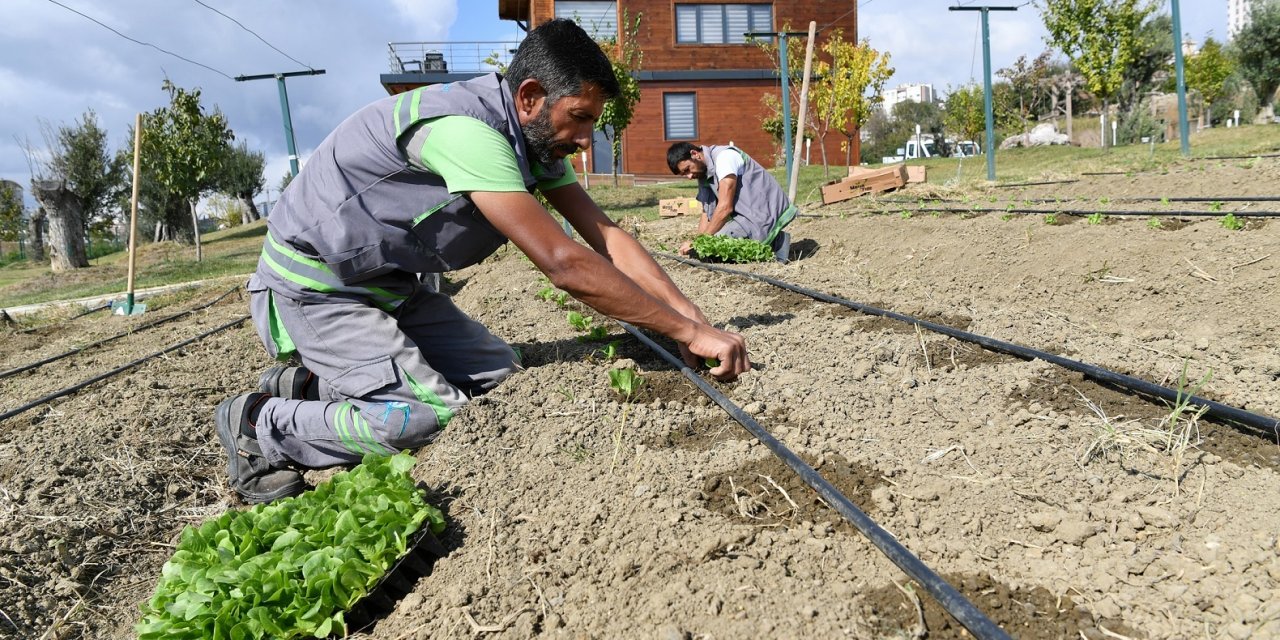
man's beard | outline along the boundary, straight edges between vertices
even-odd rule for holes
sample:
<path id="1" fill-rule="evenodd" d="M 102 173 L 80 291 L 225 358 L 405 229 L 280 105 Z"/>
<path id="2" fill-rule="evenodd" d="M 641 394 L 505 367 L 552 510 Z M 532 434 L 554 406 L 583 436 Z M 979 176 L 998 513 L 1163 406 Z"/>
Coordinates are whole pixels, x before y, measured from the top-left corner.
<path id="1" fill-rule="evenodd" d="M 540 114 L 521 127 L 526 147 L 530 154 L 538 160 L 542 165 L 550 165 L 560 160 L 556 156 L 557 152 L 563 152 L 563 157 L 574 153 L 579 149 L 575 143 L 555 143 L 555 133 L 550 120 L 550 106 L 545 104 Z"/>

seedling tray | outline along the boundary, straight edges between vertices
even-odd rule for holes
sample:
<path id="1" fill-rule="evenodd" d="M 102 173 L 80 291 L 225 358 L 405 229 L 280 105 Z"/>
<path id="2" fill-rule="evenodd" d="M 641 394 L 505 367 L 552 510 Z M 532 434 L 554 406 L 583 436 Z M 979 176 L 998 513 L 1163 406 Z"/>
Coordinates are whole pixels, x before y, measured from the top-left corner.
<path id="1" fill-rule="evenodd" d="M 423 525 L 413 534 L 406 551 L 388 570 L 371 590 L 351 607 L 345 616 L 348 634 L 364 630 L 391 613 L 399 601 L 412 591 L 418 580 L 431 574 L 435 560 L 446 555 L 446 549 L 430 529 L 430 522 L 424 519 Z M 425 495 L 426 487 L 421 483 L 417 486 Z"/>

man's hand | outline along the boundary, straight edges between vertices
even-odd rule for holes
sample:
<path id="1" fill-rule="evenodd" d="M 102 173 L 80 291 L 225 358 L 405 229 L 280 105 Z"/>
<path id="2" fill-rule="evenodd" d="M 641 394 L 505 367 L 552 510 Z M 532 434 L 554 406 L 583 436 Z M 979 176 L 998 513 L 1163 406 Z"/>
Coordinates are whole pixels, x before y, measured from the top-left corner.
<path id="1" fill-rule="evenodd" d="M 688 367 L 696 368 L 703 363 L 706 358 L 715 358 L 720 364 L 710 370 L 711 375 L 722 382 L 731 382 L 751 368 L 745 338 L 738 334 L 718 329 L 708 324 L 699 324 L 698 331 L 689 343 L 680 345 L 681 356 Z"/>
<path id="2" fill-rule="evenodd" d="M 687 241 L 682 243 L 679 249 L 679 254 L 686 257 L 690 255 L 692 251 L 692 242 Z"/>

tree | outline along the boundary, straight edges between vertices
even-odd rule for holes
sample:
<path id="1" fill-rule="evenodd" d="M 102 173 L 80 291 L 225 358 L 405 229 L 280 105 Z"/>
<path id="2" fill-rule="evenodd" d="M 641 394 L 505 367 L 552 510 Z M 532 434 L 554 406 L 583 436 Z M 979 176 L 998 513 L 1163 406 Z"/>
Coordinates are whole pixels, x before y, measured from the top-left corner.
<path id="1" fill-rule="evenodd" d="M 23 204 L 17 193 L 17 184 L 5 180 L 0 180 L 0 240 L 12 242 L 18 240 L 20 236 L 20 229 L 23 223 Z"/>
<path id="2" fill-rule="evenodd" d="M 242 143 L 230 148 L 228 155 L 224 162 L 222 173 L 218 181 L 218 190 L 241 201 L 244 207 L 243 224 L 262 218 L 254 202 L 254 197 L 265 187 L 265 158 L 261 152 L 249 150 L 247 143 Z"/>
<path id="3" fill-rule="evenodd" d="M 1048 35 L 1048 41 L 1063 51 L 1072 61 L 1083 77 L 1089 90 L 1102 99 L 1104 120 L 1112 98 L 1116 96 L 1123 83 L 1125 70 L 1135 60 L 1138 43 L 1137 33 L 1144 20 L 1154 11 L 1154 5 L 1147 0 L 1037 0 Z"/>
<path id="4" fill-rule="evenodd" d="M 825 175 L 828 164 L 825 151 L 825 135 L 833 129 L 845 136 L 846 165 L 852 164 L 853 141 L 863 126 L 883 102 L 882 87 L 895 70 L 889 65 L 889 53 L 881 53 L 870 47 L 866 39 L 859 43 L 846 42 L 839 28 L 831 33 L 821 49 L 829 59 L 819 60 L 814 71 L 815 78 L 811 81 L 811 99 L 816 115 L 817 134 L 822 152 Z"/>
<path id="5" fill-rule="evenodd" d="M 1261 104 L 1263 117 L 1269 122 L 1273 116 L 1275 94 L 1280 81 L 1280 3 L 1273 0 L 1268 2 L 1258 2 L 1253 5 L 1250 24 L 1236 34 L 1233 42 L 1238 51 L 1238 61 L 1242 74 L 1253 87 Z"/>
<path id="6" fill-rule="evenodd" d="M 1207 38 L 1200 51 L 1185 60 L 1185 80 L 1188 88 L 1199 93 L 1206 104 L 1202 115 L 1211 114 L 1212 105 L 1224 95 L 1227 79 L 1235 72 L 1235 62 L 1224 50 L 1221 44 L 1211 38 Z M 1208 125 L 1212 126 L 1212 120 L 1210 116 Z"/>
<path id="7" fill-rule="evenodd" d="M 192 234 L 196 247 L 197 260 L 201 260 L 201 252 L 196 204 L 201 195 L 216 186 L 230 149 L 230 141 L 235 137 L 221 111 L 215 108 L 212 114 L 206 115 L 200 101 L 200 89 L 189 91 L 176 86 L 166 79 L 161 87 L 171 96 L 169 106 L 158 109 L 143 117 L 142 160 L 162 192 L 162 219 L 157 228 L 157 236 L 176 239 L 176 230 L 184 227 L 185 223 L 179 215 L 183 205 L 189 210 Z"/>
<path id="8" fill-rule="evenodd" d="M 86 236 L 93 222 L 100 230 L 109 228 L 112 222 L 111 205 L 119 188 L 123 167 L 112 161 L 107 151 L 107 133 L 98 125 L 95 113 L 90 109 L 72 126 L 55 127 L 42 122 L 42 132 L 47 148 L 44 160 L 38 160 L 30 148 L 26 149 L 32 168 L 33 197 L 39 202 L 49 223 L 49 250 L 52 270 L 59 271 L 87 267 Z"/>
<path id="9" fill-rule="evenodd" d="M 1025 55 L 1019 57 L 1012 66 L 997 71 L 997 75 L 1008 81 L 1013 99 L 1017 104 L 1017 117 L 1021 124 L 1022 132 L 1026 134 L 1028 117 L 1037 110 L 1049 71 L 1050 52 L 1045 51 L 1029 63 Z"/>
<path id="10" fill-rule="evenodd" d="M 612 146 L 614 185 L 618 186 L 618 175 L 621 164 L 621 147 L 623 131 L 628 127 L 634 116 L 634 107 L 641 99 L 639 84 L 633 73 L 640 70 L 644 55 L 638 44 L 638 31 L 643 15 L 638 13 L 632 21 L 627 11 L 623 10 L 621 23 L 622 31 L 617 38 L 602 42 L 602 48 L 610 60 L 613 72 L 619 86 L 619 94 L 605 104 L 602 114 L 595 128 L 604 131 Z"/>
<path id="11" fill-rule="evenodd" d="M 1172 19 L 1169 14 L 1162 13 L 1153 15 L 1139 27 L 1133 61 L 1125 68 L 1121 88 L 1117 96 L 1117 102 L 1122 112 L 1127 112 L 1139 106 L 1145 95 L 1154 87 L 1162 84 L 1173 76 L 1173 62 L 1174 56 Z"/>
<path id="12" fill-rule="evenodd" d="M 946 128 L 955 132 L 962 134 L 963 138 L 969 140 L 979 140 L 985 130 L 985 106 L 984 89 L 974 84 L 952 90 L 945 101 L 945 118 Z"/>

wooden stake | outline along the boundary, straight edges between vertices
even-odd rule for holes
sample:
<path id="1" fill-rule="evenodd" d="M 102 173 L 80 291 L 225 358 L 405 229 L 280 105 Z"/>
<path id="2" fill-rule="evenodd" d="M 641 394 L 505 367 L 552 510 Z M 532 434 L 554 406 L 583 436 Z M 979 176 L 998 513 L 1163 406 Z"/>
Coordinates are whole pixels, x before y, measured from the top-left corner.
<path id="1" fill-rule="evenodd" d="M 799 112 L 797 119 L 797 128 L 794 146 L 793 163 L 788 190 L 788 198 L 790 202 L 795 203 L 798 182 L 799 162 L 804 136 L 805 117 L 807 110 L 807 103 L 810 80 L 816 30 L 816 22 L 811 20 L 809 27 Z"/>
<path id="2" fill-rule="evenodd" d="M 135 137 L 133 167 L 133 179 L 131 201 L 130 231 L 129 240 L 126 302 L 126 314 L 132 313 L 132 308 L 134 300 L 135 271 L 137 244 L 137 217 L 140 182 L 140 144 L 142 136 L 142 114 L 137 114 L 135 122 Z"/>

